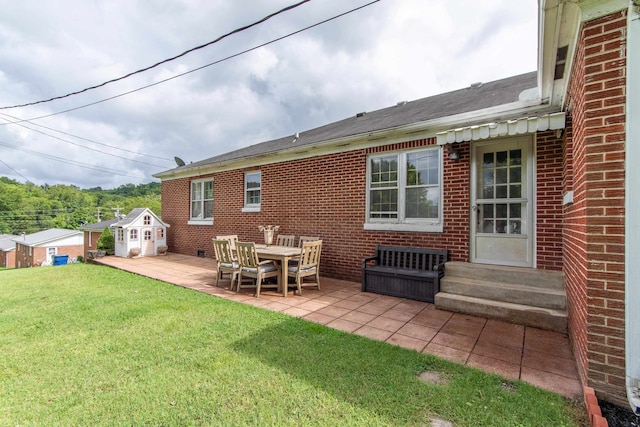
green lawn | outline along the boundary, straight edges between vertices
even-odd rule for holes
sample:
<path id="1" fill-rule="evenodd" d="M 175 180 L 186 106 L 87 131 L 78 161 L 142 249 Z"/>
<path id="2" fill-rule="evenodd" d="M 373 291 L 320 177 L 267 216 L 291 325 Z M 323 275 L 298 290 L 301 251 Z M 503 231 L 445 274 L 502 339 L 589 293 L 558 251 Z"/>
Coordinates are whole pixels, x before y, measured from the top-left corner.
<path id="1" fill-rule="evenodd" d="M 159 425 L 272 426 L 296 425 L 429 426 L 432 416 L 448 420 L 455 426 L 569 426 L 581 423 L 584 408 L 558 395 L 409 350 L 334 330 L 320 325 L 104 267 L 82 264 L 2 271 L 0 277 L 0 425 L 19 426 Z M 437 370 L 449 383 L 441 385 L 421 381 L 417 375 L 426 370 Z"/>

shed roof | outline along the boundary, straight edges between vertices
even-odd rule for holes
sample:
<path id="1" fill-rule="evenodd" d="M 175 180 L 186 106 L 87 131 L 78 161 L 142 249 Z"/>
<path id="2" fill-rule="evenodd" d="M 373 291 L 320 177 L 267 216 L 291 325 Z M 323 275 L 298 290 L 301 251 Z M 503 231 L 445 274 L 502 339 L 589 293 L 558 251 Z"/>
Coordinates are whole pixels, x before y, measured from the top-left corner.
<path id="1" fill-rule="evenodd" d="M 146 213 L 151 215 L 156 218 L 157 221 L 164 225 L 168 227 L 169 225 L 164 223 L 163 221 L 148 208 L 135 208 L 130 211 L 127 215 L 121 218 L 115 223 L 112 225 L 115 227 L 121 227 L 125 228 L 136 221 L 139 217 Z"/>
<path id="2" fill-rule="evenodd" d="M 86 224 L 80 227 L 80 230 L 87 231 L 100 231 L 104 230 L 105 227 L 109 227 L 116 223 L 118 220 L 118 218 L 113 218 L 111 219 L 91 224 Z"/>
<path id="3" fill-rule="evenodd" d="M 50 229 L 23 236 L 14 237 L 12 240 L 26 246 L 32 246 L 42 244 L 77 235 L 82 235 L 82 232 L 78 230 L 52 228 Z"/>
<path id="4" fill-rule="evenodd" d="M 393 106 L 370 112 L 361 113 L 348 118 L 293 135 L 260 143 L 182 166 L 169 170 L 172 173 L 208 165 L 212 165 L 281 151 L 339 139 L 413 124 L 518 102 L 522 93 L 537 87 L 537 71 L 482 84 L 475 84 L 466 88 L 413 101 L 399 103 Z M 167 171 L 154 175 L 162 177 Z"/>

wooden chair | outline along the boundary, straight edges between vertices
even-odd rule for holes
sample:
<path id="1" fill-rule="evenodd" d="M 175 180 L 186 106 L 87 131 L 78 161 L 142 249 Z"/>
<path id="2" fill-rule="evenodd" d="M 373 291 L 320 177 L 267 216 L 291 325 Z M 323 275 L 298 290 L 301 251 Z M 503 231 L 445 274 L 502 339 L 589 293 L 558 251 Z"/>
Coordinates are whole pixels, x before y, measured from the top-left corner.
<path id="1" fill-rule="evenodd" d="M 315 241 L 320 240 L 319 237 L 305 236 L 300 236 L 299 238 L 298 247 L 302 248 L 303 243 L 306 242 Z"/>
<path id="2" fill-rule="evenodd" d="M 283 246 L 294 247 L 295 245 L 295 235 L 284 235 L 280 234 L 277 236 L 276 245 L 279 246 Z"/>
<path id="3" fill-rule="evenodd" d="M 267 284 L 263 287 L 275 287 L 280 288 L 280 279 L 281 275 L 279 266 L 275 260 L 269 260 L 259 261 L 254 242 L 236 242 L 236 249 L 240 268 L 237 292 L 239 292 L 241 287 L 249 287 L 241 285 L 244 277 L 255 278 L 256 295 L 254 296 L 259 297 L 261 289 L 264 279 L 272 277 L 277 277 L 277 285 Z M 254 287 L 253 284 L 248 286 Z"/>
<path id="4" fill-rule="evenodd" d="M 222 277 L 223 273 L 229 273 L 231 282 L 229 288 L 233 291 L 234 283 L 238 276 L 240 271 L 240 267 L 238 261 L 233 258 L 230 241 L 226 239 L 212 239 L 213 242 L 217 266 L 216 286 L 218 286 L 219 281 Z"/>
<path id="5" fill-rule="evenodd" d="M 295 278 L 298 294 L 302 295 L 302 287 L 316 286 L 319 291 L 320 287 L 319 265 L 322 245 L 322 240 L 317 240 L 313 241 L 305 242 L 302 245 L 300 258 L 298 264 L 289 266 L 287 276 Z M 310 276 L 315 276 L 315 282 L 304 282 L 304 278 Z"/>
<path id="6" fill-rule="evenodd" d="M 230 242 L 231 250 L 235 252 L 236 246 L 235 248 L 236 243 L 238 240 L 238 235 L 223 235 L 221 236 L 216 236 L 217 241 L 218 240 L 227 240 Z"/>

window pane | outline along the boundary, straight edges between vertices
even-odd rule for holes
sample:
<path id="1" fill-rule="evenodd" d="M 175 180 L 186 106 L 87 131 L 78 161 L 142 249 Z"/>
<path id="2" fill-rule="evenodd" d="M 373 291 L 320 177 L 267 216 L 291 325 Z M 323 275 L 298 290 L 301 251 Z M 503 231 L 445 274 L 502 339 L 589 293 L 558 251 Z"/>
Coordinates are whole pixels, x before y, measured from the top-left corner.
<path id="1" fill-rule="evenodd" d="M 484 222 L 483 220 L 482 232 L 485 233 L 493 233 L 494 231 L 493 227 L 494 223 L 494 221 L 492 220 L 485 220 Z"/>
<path id="2" fill-rule="evenodd" d="M 482 206 L 482 210 L 483 218 L 488 219 L 494 218 L 493 217 L 493 205 L 491 204 L 487 204 Z"/>
<path id="3" fill-rule="evenodd" d="M 211 201 L 205 201 L 204 204 L 204 217 L 207 218 L 213 218 L 213 201 L 209 200 Z"/>
<path id="4" fill-rule="evenodd" d="M 260 204 L 260 192 L 261 191 L 258 190 L 254 191 L 247 191 L 247 204 Z"/>
<path id="5" fill-rule="evenodd" d="M 509 189 L 510 191 L 510 197 L 513 198 L 518 198 L 522 197 L 521 190 L 521 185 L 517 184 L 518 185 L 510 185 Z"/>
<path id="6" fill-rule="evenodd" d="M 521 204 L 517 203 L 513 203 L 509 205 L 509 218 L 513 218 L 520 219 L 521 217 Z"/>
<path id="7" fill-rule="evenodd" d="M 507 218 L 507 204 L 496 204 L 496 218 Z"/>
<path id="8" fill-rule="evenodd" d="M 199 200 L 201 196 L 201 187 L 202 183 L 200 182 L 192 182 L 191 185 L 191 200 Z"/>
<path id="9" fill-rule="evenodd" d="M 513 167 L 509 169 L 509 175 L 510 183 L 514 184 L 515 183 L 521 183 L 521 167 Z"/>
<path id="10" fill-rule="evenodd" d="M 439 192 L 437 189 L 429 188 L 411 188 L 406 190 L 405 215 L 408 218 L 437 218 L 439 213 Z"/>
<path id="11" fill-rule="evenodd" d="M 494 170 L 492 169 L 486 169 L 483 171 L 483 175 L 484 185 L 489 185 L 494 183 Z"/>
<path id="12" fill-rule="evenodd" d="M 494 198 L 493 188 L 494 187 L 490 185 L 488 186 L 484 186 L 483 189 L 483 193 L 482 198 L 486 199 L 490 199 Z"/>
<path id="13" fill-rule="evenodd" d="M 191 217 L 194 218 L 202 218 L 201 206 L 202 206 L 201 202 L 197 201 L 191 203 Z"/>
<path id="14" fill-rule="evenodd" d="M 522 161 L 522 154 L 520 149 L 516 149 L 518 150 L 511 150 L 510 153 L 510 165 L 512 166 L 516 165 L 521 165 Z"/>
<path id="15" fill-rule="evenodd" d="M 213 181 L 206 181 L 204 184 L 204 199 L 213 199 Z"/>
<path id="16" fill-rule="evenodd" d="M 499 185 L 501 186 L 496 186 L 496 192 L 495 194 L 496 198 L 507 198 L 507 186 L 505 185 Z"/>
<path id="17" fill-rule="evenodd" d="M 422 152 L 410 153 L 407 156 L 407 160 L 406 164 L 407 170 L 406 185 L 438 185 L 438 158 L 439 154 L 434 150 Z"/>
<path id="18" fill-rule="evenodd" d="M 494 160 L 493 153 L 485 153 L 483 157 L 483 167 L 486 168 L 493 168 L 494 166 Z"/>
<path id="19" fill-rule="evenodd" d="M 507 151 L 503 151 L 501 152 L 496 152 L 496 167 L 504 167 L 508 165 L 507 161 L 508 161 Z"/>
<path id="20" fill-rule="evenodd" d="M 371 187 L 374 188 L 394 186 L 397 186 L 398 164 L 396 155 L 391 157 L 375 158 L 371 159 Z"/>

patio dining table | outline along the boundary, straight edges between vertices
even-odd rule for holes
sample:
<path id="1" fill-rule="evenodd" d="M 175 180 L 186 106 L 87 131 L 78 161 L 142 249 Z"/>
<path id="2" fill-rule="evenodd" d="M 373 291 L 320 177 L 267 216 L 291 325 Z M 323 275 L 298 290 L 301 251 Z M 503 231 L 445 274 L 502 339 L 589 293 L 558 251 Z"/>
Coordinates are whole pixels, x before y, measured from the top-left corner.
<path id="1" fill-rule="evenodd" d="M 281 275 L 280 286 L 283 288 L 279 290 L 283 293 L 283 297 L 287 297 L 288 283 L 288 264 L 290 259 L 299 258 L 301 253 L 301 249 L 294 247 L 259 244 L 255 244 L 256 252 L 259 258 L 260 259 L 280 261 L 281 271 Z"/>

